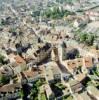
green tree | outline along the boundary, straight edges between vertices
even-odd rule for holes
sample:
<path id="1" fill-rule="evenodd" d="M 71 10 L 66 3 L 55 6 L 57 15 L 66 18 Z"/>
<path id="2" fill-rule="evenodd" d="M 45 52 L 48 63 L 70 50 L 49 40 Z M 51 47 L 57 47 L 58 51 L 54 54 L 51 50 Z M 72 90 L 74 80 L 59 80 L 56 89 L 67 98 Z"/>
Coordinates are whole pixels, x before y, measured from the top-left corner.
<path id="1" fill-rule="evenodd" d="M 35 83 L 32 88 L 30 96 L 31 98 L 31 100 L 37 100 L 38 94 L 38 87 L 35 86 Z"/>
<path id="2" fill-rule="evenodd" d="M 87 38 L 86 42 L 88 45 L 93 45 L 94 40 L 94 36 L 92 35 L 88 35 L 88 40 Z"/>
<path id="3" fill-rule="evenodd" d="M 9 83 L 10 79 L 7 77 L 3 75 L 0 77 L 0 83 L 5 84 Z"/>
<path id="4" fill-rule="evenodd" d="M 80 33 L 80 42 L 85 42 L 87 38 L 87 34 Z"/>
<path id="5" fill-rule="evenodd" d="M 1 53 L 0 56 L 0 63 L 3 64 L 4 62 L 4 58 L 5 58 Z"/>
<path id="6" fill-rule="evenodd" d="M 24 95 L 22 88 L 19 92 L 19 95 L 22 99 Z"/>

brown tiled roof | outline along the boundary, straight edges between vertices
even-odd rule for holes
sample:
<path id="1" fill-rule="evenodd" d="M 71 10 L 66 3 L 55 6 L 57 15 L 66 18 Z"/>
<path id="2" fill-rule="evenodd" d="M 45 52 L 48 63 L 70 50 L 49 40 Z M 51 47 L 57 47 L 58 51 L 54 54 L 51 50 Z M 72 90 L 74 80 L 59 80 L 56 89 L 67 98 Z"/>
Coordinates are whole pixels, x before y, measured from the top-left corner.
<path id="1" fill-rule="evenodd" d="M 37 71 L 33 71 L 27 70 L 28 71 L 24 71 L 23 73 L 27 78 L 34 77 L 38 75 L 38 72 Z"/>
<path id="2" fill-rule="evenodd" d="M 13 54 L 11 54 L 10 53 L 9 58 L 13 58 L 16 62 L 17 64 L 24 63 L 25 63 L 25 61 L 21 56 Z"/>
<path id="3" fill-rule="evenodd" d="M 23 63 L 25 63 L 25 60 L 21 57 L 18 55 L 17 54 L 14 58 L 18 64 Z"/>
<path id="4" fill-rule="evenodd" d="M 88 68 L 88 67 L 92 67 L 93 63 L 92 58 L 90 57 L 86 57 L 82 58 L 79 58 L 71 60 L 67 60 L 65 61 L 68 69 L 71 70 L 72 70 L 80 66 L 84 67 L 82 66 L 84 66 Z"/>

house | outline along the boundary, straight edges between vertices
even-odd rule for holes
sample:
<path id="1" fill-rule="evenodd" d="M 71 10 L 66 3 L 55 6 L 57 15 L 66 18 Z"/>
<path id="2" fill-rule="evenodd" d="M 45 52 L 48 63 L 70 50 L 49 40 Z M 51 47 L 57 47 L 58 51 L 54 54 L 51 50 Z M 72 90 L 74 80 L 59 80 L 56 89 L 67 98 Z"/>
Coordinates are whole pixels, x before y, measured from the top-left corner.
<path id="1" fill-rule="evenodd" d="M 21 56 L 17 55 L 14 57 L 14 58 L 16 62 L 16 63 L 20 64 L 21 63 L 25 63 L 25 61 Z"/>
<path id="2" fill-rule="evenodd" d="M 45 92 L 48 100 L 54 100 L 55 99 L 54 94 L 52 90 L 53 89 L 51 89 L 49 84 L 45 84 L 44 89 L 45 87 Z"/>
<path id="3" fill-rule="evenodd" d="M 8 57 L 10 61 L 10 63 L 16 62 L 16 63 L 20 64 L 21 63 L 25 63 L 25 61 L 20 55 L 16 55 L 12 53 L 13 54 L 8 55 Z"/>
<path id="4" fill-rule="evenodd" d="M 70 72 L 73 74 L 80 74 L 78 73 L 82 72 L 87 69 L 91 69 L 93 66 L 93 61 L 91 57 L 84 57 L 82 58 L 78 58 L 70 60 L 65 60 L 64 62 L 65 66 L 68 70 Z"/>
<path id="5" fill-rule="evenodd" d="M 76 80 L 72 80 L 70 81 L 69 82 L 70 86 L 73 93 L 77 93 L 83 90 L 84 86 L 78 81 Z"/>
<path id="6" fill-rule="evenodd" d="M 10 64 L 6 64 L 8 65 L 4 65 L 0 67 L 0 72 L 1 74 L 6 76 L 10 76 L 14 75 L 14 71 L 13 70 L 10 66 L 12 65 Z"/>
<path id="7" fill-rule="evenodd" d="M 15 56 L 9 55 L 12 57 L 9 57 L 13 59 L 13 62 L 11 62 L 11 66 L 10 66 L 13 70 L 15 75 L 27 69 L 28 69 L 28 68 L 25 61 L 22 57 L 18 55 L 13 55 Z"/>
<path id="8" fill-rule="evenodd" d="M 20 93 L 21 89 L 22 88 L 20 83 L 15 83 L 17 84 L 8 84 L 4 85 L 1 87 L 0 88 L 0 100 L 9 99 L 14 99 L 18 97 L 20 97 Z"/>
<path id="9" fill-rule="evenodd" d="M 39 79 L 44 79 L 45 81 L 45 76 L 44 67 L 42 66 L 38 66 L 40 67 L 30 67 L 28 70 L 21 72 L 22 80 L 23 83 L 25 78 L 25 80 L 28 80 L 26 81 L 30 83 L 35 81 Z"/>
<path id="10" fill-rule="evenodd" d="M 88 16 L 91 21 L 98 21 L 99 19 L 99 12 L 97 11 L 87 11 L 86 10 L 85 15 Z"/>
<path id="11" fill-rule="evenodd" d="M 4 74 L 8 76 L 9 76 L 13 75 L 11 76 L 16 75 L 23 71 L 28 69 L 28 68 L 24 59 L 18 55 L 10 55 L 9 58 L 10 56 L 9 60 L 10 58 L 10 63 L 6 65 L 3 65 L 0 70 L 2 71 L 2 74 Z"/>
<path id="12" fill-rule="evenodd" d="M 11 66 L 12 69 L 14 73 L 14 75 L 16 75 L 25 70 L 27 70 L 27 68 L 26 64 L 20 64 L 20 65 L 16 63 L 12 63 Z"/>
<path id="13" fill-rule="evenodd" d="M 63 63 L 67 64 L 65 66 L 69 71 L 70 72 L 75 74 L 80 73 L 77 71 L 81 70 L 80 71 L 82 70 L 78 67 L 82 67 L 83 65 L 83 59 L 81 58 L 77 58 L 72 60 L 67 60 Z"/>
<path id="14" fill-rule="evenodd" d="M 93 66 L 93 61 L 92 57 L 85 57 L 83 58 L 84 60 L 84 67 L 88 68 L 86 69 L 91 69 Z"/>
<path id="15" fill-rule="evenodd" d="M 85 80 L 86 75 L 82 73 L 75 75 L 77 81 L 81 82 L 84 78 Z"/>
<path id="16" fill-rule="evenodd" d="M 66 65 L 69 71 L 73 73 L 77 71 L 77 62 L 74 60 L 68 60 L 67 62 L 66 60 Z"/>
<path id="17" fill-rule="evenodd" d="M 95 49 L 91 49 L 90 51 L 93 55 L 96 62 L 99 62 L 99 50 Z"/>
<path id="18" fill-rule="evenodd" d="M 40 77 L 37 71 L 30 70 L 32 71 L 28 70 L 27 71 L 23 71 L 22 74 L 22 82 L 24 82 L 24 79 L 28 79 L 26 80 L 30 83 L 35 81 L 39 79 Z M 25 78 L 23 76 L 24 74 Z"/>

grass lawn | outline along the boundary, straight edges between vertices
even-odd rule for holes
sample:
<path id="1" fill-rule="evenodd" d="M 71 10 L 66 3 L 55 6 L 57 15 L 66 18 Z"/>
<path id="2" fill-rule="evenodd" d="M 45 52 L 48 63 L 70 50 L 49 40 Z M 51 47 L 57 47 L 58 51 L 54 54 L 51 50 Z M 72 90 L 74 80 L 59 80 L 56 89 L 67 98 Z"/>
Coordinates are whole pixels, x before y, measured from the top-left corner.
<path id="1" fill-rule="evenodd" d="M 40 89 L 40 85 L 41 86 L 44 84 L 42 83 L 46 81 L 43 81 L 39 79 L 40 80 L 38 80 L 35 82 L 34 82 L 31 92 L 31 98 L 35 98 L 32 100 L 38 100 L 38 94 Z M 41 98 L 45 97 L 43 96 L 45 95 L 41 96 Z M 40 99 L 43 100 L 47 100 L 45 99 Z"/>
<path id="2" fill-rule="evenodd" d="M 44 93 L 42 93 L 41 96 L 41 100 L 46 100 L 46 97 Z"/>
<path id="3" fill-rule="evenodd" d="M 99 73 L 97 69 L 96 71 L 93 73 L 99 77 Z"/>

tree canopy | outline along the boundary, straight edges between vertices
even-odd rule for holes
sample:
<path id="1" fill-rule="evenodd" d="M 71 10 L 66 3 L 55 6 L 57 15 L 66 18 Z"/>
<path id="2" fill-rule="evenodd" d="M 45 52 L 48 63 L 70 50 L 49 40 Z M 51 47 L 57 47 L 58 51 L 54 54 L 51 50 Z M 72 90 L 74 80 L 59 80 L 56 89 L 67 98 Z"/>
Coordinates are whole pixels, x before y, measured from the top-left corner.
<path id="1" fill-rule="evenodd" d="M 51 8 L 46 10 L 44 13 L 44 16 L 48 18 L 55 19 L 59 19 L 64 17 L 65 16 L 71 15 L 74 14 L 74 13 L 67 10 L 65 10 L 61 7 L 62 8 L 57 7 L 53 7 L 51 10 Z"/>
<path id="2" fill-rule="evenodd" d="M 4 62 L 4 58 L 5 58 L 1 53 L 0 56 L 0 63 L 3 64 Z"/>
<path id="3" fill-rule="evenodd" d="M 84 43 L 89 46 L 92 46 L 96 37 L 94 34 L 88 33 L 77 32 L 76 37 L 79 42 Z"/>

